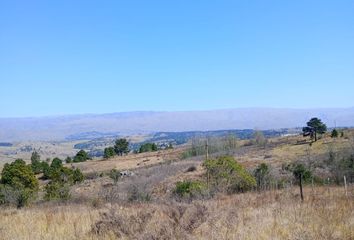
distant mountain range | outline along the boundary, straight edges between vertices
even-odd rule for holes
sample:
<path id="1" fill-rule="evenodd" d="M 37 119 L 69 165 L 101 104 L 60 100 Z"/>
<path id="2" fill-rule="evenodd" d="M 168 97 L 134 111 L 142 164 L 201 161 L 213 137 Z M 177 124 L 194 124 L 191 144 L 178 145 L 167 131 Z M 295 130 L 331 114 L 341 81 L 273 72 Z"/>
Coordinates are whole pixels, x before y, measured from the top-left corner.
<path id="1" fill-rule="evenodd" d="M 312 109 L 291 109 L 269 108 L 239 108 L 237 109 L 229 109 L 202 111 L 151 112 L 153 111 L 139 112 L 128 112 L 104 114 L 91 114 L 60 116 L 25 118 L 0 118 L 0 141 L 4 141 L 9 142 L 27 140 L 60 140 L 89 139 L 95 137 L 138 134 L 161 132 L 207 131 L 229 129 L 275 129 L 300 127 L 304 126 L 311 117 L 320 117 L 329 127 L 338 126 L 345 127 L 354 126 L 354 108 L 334 108 Z"/>

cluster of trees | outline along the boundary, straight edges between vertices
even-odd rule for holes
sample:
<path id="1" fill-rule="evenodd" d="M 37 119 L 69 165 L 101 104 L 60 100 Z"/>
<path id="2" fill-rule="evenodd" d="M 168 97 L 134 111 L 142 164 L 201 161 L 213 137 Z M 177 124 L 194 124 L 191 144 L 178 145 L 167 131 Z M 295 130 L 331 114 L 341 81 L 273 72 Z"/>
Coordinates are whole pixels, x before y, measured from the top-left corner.
<path id="1" fill-rule="evenodd" d="M 115 156 L 121 156 L 129 153 L 130 151 L 129 143 L 126 138 L 116 139 L 114 146 L 112 147 L 106 147 L 104 150 L 104 158 L 106 159 L 111 158 Z M 150 152 L 157 151 L 159 150 L 158 146 L 154 143 L 144 143 L 138 148 L 140 149 L 133 151 L 136 153 Z M 173 149 L 173 148 L 172 144 L 170 144 L 164 149 Z"/>
<path id="2" fill-rule="evenodd" d="M 139 153 L 149 152 L 158 151 L 158 148 L 156 144 L 154 143 L 145 143 L 141 145 L 139 149 Z"/>
<path id="3" fill-rule="evenodd" d="M 54 158 L 48 170 L 43 173 L 43 178 L 51 181 L 45 186 L 45 194 L 44 198 L 47 200 L 60 199 L 68 199 L 70 196 L 69 191 L 71 186 L 84 180 L 84 177 L 81 171 L 77 168 L 73 169 L 63 166 L 62 161 L 58 158 Z"/>
<path id="4" fill-rule="evenodd" d="M 0 188 L 0 204 L 14 204 L 18 207 L 22 207 L 29 203 L 30 201 L 35 199 L 39 190 L 39 183 L 36 174 L 42 174 L 41 178 L 45 180 L 50 180 L 48 184 L 45 187 L 45 194 L 44 198 L 47 200 L 58 199 L 67 199 L 69 196 L 69 187 L 74 184 L 83 181 L 84 177 L 82 173 L 79 169 L 73 169 L 65 167 L 59 158 L 54 158 L 49 166 L 49 161 L 41 161 L 38 152 L 34 151 L 31 157 L 31 164 L 27 164 L 22 159 L 18 159 L 11 163 L 5 164 L 1 173 Z"/>
<path id="5" fill-rule="evenodd" d="M 117 155 L 119 156 L 123 156 L 124 154 L 128 154 L 130 150 L 129 147 L 129 142 L 124 138 L 120 138 L 122 139 L 118 139 L 115 141 L 115 145 L 112 147 L 108 147 L 104 149 L 104 158 L 109 158 L 113 157 Z"/>

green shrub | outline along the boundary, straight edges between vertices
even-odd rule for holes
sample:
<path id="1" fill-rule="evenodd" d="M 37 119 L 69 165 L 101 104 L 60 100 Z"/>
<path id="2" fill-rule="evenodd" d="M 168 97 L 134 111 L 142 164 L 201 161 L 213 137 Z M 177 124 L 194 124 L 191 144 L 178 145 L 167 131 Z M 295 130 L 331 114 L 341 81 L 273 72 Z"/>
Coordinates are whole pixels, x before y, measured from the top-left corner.
<path id="1" fill-rule="evenodd" d="M 197 181 L 184 181 L 182 182 L 177 182 L 176 185 L 174 192 L 174 194 L 181 198 L 189 198 L 189 199 L 205 195 L 207 188 L 205 184 L 201 182 Z"/>
<path id="2" fill-rule="evenodd" d="M 75 168 L 77 169 L 73 170 L 72 175 L 73 173 L 73 180 L 74 184 L 82 182 L 84 180 L 84 176 L 80 170 L 81 169 Z"/>
<path id="3" fill-rule="evenodd" d="M 90 159 L 90 156 L 89 158 L 88 153 L 83 150 L 80 150 L 75 156 L 73 160 L 73 162 L 83 162 Z"/>
<path id="4" fill-rule="evenodd" d="M 335 129 L 333 129 L 331 133 L 331 138 L 337 138 L 339 134 L 337 130 Z"/>
<path id="5" fill-rule="evenodd" d="M 52 161 L 51 165 L 50 166 L 51 168 L 60 169 L 62 166 L 63 168 L 63 165 L 62 160 L 58 158 L 54 158 Z"/>
<path id="6" fill-rule="evenodd" d="M 58 199 L 65 200 L 70 198 L 70 189 L 68 184 L 58 182 L 54 181 L 52 181 L 46 185 L 45 188 L 45 194 L 44 199 L 48 201 L 51 200 L 56 200 Z"/>
<path id="7" fill-rule="evenodd" d="M 302 176 L 302 181 L 305 183 L 310 183 L 312 180 L 312 172 L 308 169 L 302 164 L 296 164 L 292 169 L 293 174 L 296 179 L 297 180 L 299 181 Z"/>
<path id="8" fill-rule="evenodd" d="M 108 147 L 104 149 L 104 158 L 107 159 L 115 156 L 116 154 L 114 148 L 115 147 Z"/>
<path id="9" fill-rule="evenodd" d="M 1 174 L 1 185 L 0 202 L 5 203 L 15 204 L 19 207 L 23 207 L 32 199 L 33 199 L 38 191 L 38 181 L 33 172 L 31 166 L 26 164 L 22 159 L 18 159 L 10 164 L 5 164 Z"/>
<path id="10" fill-rule="evenodd" d="M 264 163 L 262 163 L 255 169 L 254 174 L 254 175 L 256 179 L 257 183 L 257 187 L 260 188 L 266 186 L 268 180 L 269 182 L 270 178 L 270 171 L 268 165 Z"/>
<path id="11" fill-rule="evenodd" d="M 234 158 L 229 156 L 225 156 L 214 159 L 206 160 L 203 164 L 207 171 L 207 180 L 210 186 L 214 188 L 214 190 L 221 191 L 225 191 L 229 193 L 242 192 L 249 190 L 256 186 L 256 181 L 254 177 L 249 173 L 247 171 L 243 166 L 236 162 Z"/>

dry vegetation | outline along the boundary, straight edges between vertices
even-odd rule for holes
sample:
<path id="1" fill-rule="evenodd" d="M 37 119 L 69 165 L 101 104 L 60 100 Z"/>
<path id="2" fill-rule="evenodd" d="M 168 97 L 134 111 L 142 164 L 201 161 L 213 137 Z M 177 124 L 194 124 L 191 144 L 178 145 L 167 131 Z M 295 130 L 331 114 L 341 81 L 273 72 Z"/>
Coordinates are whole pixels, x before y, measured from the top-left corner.
<path id="1" fill-rule="evenodd" d="M 297 194 L 297 189 L 287 189 L 258 193 L 248 193 L 229 196 L 219 196 L 212 200 L 202 201 L 195 201 L 191 203 L 148 203 L 126 204 L 107 204 L 100 206 L 85 204 L 52 204 L 31 207 L 19 210 L 15 209 L 1 209 L 0 214 L 0 239 L 123 239 L 354 239 L 354 196 L 345 197 L 343 188 L 335 187 L 328 189 L 324 187 L 318 187 L 315 194 L 311 188 L 305 188 L 305 200 L 302 204 Z"/>
<path id="2" fill-rule="evenodd" d="M 354 185 L 349 185 L 347 196 L 342 185 L 305 187 L 305 201 L 301 202 L 297 187 L 286 185 L 281 189 L 270 188 L 266 191 L 229 195 L 219 193 L 212 198 L 189 201 L 175 201 L 172 192 L 176 182 L 184 180 L 197 180 L 203 177 L 204 171 L 202 164 L 203 156 L 184 159 L 179 158 L 184 148 L 151 153 L 137 154 L 105 160 L 97 160 L 74 164 L 82 170 L 89 177 L 82 183 L 71 188 L 72 199 L 64 202 L 37 202 L 23 209 L 7 208 L 0 208 L 0 239 L 349 239 L 354 239 Z M 237 149 L 226 153 L 215 153 L 212 157 L 224 154 L 231 154 L 244 166 L 251 171 L 260 163 L 267 163 L 272 167 L 272 173 L 281 177 L 285 174 L 282 167 L 286 163 L 298 161 L 308 164 L 325 162 L 332 150 L 337 154 L 354 151 L 353 131 L 346 131 L 346 137 L 334 139 L 327 136 L 310 146 L 302 141 L 302 137 L 296 136 L 270 139 L 264 147 L 251 145 L 246 141 L 239 141 Z M 106 174 L 112 169 L 124 170 L 129 169 L 135 175 L 122 178 L 116 183 Z M 133 194 L 142 194 L 145 200 L 127 201 L 133 189 Z M 320 167 L 320 173 L 326 173 L 328 169 Z"/>

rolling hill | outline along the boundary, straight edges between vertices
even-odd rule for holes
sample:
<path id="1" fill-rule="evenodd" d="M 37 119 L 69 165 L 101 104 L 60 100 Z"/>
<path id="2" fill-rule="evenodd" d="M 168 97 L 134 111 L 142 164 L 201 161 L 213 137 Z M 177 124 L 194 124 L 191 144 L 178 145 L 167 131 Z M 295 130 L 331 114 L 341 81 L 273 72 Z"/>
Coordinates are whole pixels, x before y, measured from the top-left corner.
<path id="1" fill-rule="evenodd" d="M 267 108 L 241 108 L 237 109 L 231 109 L 200 111 L 155 112 L 128 112 L 104 114 L 91 114 L 43 117 L 23 118 L 0 118 L 0 141 L 4 141 L 9 142 L 13 141 L 34 140 L 58 140 L 73 139 L 88 135 L 93 135 L 96 137 L 101 137 L 115 135 L 143 134 L 157 132 L 207 131 L 212 130 L 235 129 L 275 129 L 300 127 L 304 125 L 308 119 L 314 116 L 321 118 L 329 126 L 354 126 L 354 108 L 334 108 L 312 109 L 289 109 Z"/>

